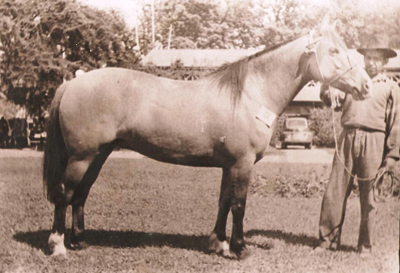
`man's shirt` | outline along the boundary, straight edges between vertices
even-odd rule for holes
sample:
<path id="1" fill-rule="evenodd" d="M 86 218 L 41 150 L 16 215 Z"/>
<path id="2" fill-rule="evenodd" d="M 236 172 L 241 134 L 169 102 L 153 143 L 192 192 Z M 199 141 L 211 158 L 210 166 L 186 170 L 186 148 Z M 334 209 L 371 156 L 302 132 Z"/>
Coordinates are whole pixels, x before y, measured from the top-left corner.
<path id="1" fill-rule="evenodd" d="M 384 132 L 387 134 L 386 148 L 388 152 L 388 156 L 399 158 L 400 135 L 400 104 L 399 100 L 400 94 L 400 89 L 397 83 L 388 78 L 385 74 L 379 74 L 372 79 L 372 98 L 357 101 L 348 93 L 342 103 L 342 110 L 341 125 L 344 127 L 353 127 Z M 329 89 L 326 91 L 321 91 L 321 98 L 325 102 L 328 97 L 329 99 Z"/>

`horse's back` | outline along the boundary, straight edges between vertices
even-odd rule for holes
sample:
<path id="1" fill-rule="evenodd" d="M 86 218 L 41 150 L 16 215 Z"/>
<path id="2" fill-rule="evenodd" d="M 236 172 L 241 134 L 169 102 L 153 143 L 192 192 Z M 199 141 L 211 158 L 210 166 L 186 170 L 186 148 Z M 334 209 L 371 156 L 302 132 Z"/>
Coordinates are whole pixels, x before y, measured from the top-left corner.
<path id="1" fill-rule="evenodd" d="M 172 145 L 170 142 L 182 141 L 188 135 L 198 119 L 204 114 L 203 107 L 206 100 L 196 83 L 172 80 L 158 77 L 146 73 L 125 69 L 111 68 L 96 70 L 82 75 L 67 83 L 67 88 L 60 105 L 60 120 L 64 135 L 68 146 L 75 151 L 84 151 L 90 149 L 96 149 L 99 145 L 117 140 L 125 142 L 121 144 L 137 150 L 144 146 L 146 141 L 148 145 L 160 145 L 166 147 Z M 179 136 L 180 140 L 172 136 Z M 160 144 L 161 138 L 165 142 Z M 138 143 L 139 139 L 143 143 Z"/>

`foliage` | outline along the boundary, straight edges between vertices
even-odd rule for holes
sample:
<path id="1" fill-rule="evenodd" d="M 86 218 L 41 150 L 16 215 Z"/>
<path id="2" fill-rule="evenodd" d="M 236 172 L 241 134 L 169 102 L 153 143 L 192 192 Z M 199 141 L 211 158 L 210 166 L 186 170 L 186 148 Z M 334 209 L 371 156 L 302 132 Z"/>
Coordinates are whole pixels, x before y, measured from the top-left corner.
<path id="1" fill-rule="evenodd" d="M 288 116 L 285 114 L 283 114 L 277 118 L 277 120 L 272 136 L 270 143 L 270 145 L 275 146 L 277 146 L 280 142 L 280 138 L 284 130 L 284 125 L 286 120 Z"/>
<path id="2" fill-rule="evenodd" d="M 115 13 L 108 13 L 81 5 L 74 0 L 36 0 L 28 1 L 10 0 L 0 4 L 0 49 L 2 53 L 0 65 L 1 83 L 1 91 L 13 102 L 20 105 L 25 105 L 30 113 L 39 116 L 47 107 L 57 87 L 66 79 L 72 78 L 77 69 L 89 70 L 103 66 L 126 66 L 139 60 L 133 51 L 134 43 L 121 18 Z"/>
<path id="3" fill-rule="evenodd" d="M 314 132 L 314 136 L 313 141 L 314 145 L 321 147 L 331 147 L 331 148 L 335 147 L 335 141 L 334 137 L 335 135 L 333 127 L 334 125 L 336 132 L 336 136 L 338 139 L 342 129 L 340 122 L 341 112 L 334 112 L 333 118 L 334 122 L 332 120 L 332 112 L 331 108 L 325 106 L 322 108 L 313 108 L 309 117 L 310 123 L 310 130 Z"/>
<path id="4" fill-rule="evenodd" d="M 330 173 L 330 165 L 324 165 L 320 164 L 316 165 L 292 164 L 290 166 L 291 171 L 286 173 L 285 169 L 279 166 L 279 170 L 275 173 L 266 173 L 262 171 L 256 171 L 249 188 L 250 193 L 262 196 L 267 196 L 276 195 L 287 198 L 298 197 L 304 197 L 308 198 L 313 197 L 322 197 L 328 184 Z M 398 165 L 392 178 L 384 177 L 388 179 L 383 187 L 386 191 L 387 195 L 382 195 L 381 198 L 385 198 L 386 201 L 400 199 L 400 181 L 396 178 L 400 172 L 400 165 Z M 359 196 L 359 188 L 357 180 L 355 180 L 352 189 L 352 195 Z"/>
<path id="5" fill-rule="evenodd" d="M 256 172 L 250 186 L 250 192 L 263 196 L 267 196 L 273 194 L 283 197 L 309 197 L 322 196 L 326 188 L 329 176 L 328 165 L 319 166 L 316 168 L 305 167 L 304 165 L 293 164 L 291 167 L 291 172 L 287 172 L 281 169 L 275 176 L 274 178 L 269 175 L 264 175 L 261 171 Z"/>
<path id="6" fill-rule="evenodd" d="M 336 1 L 326 1 L 325 5 L 306 0 L 281 0 L 273 1 L 251 0 L 240 1 L 218 0 L 172 0 L 168 1 L 156 0 L 154 6 L 156 40 L 167 48 L 171 27 L 171 48 L 252 48 L 264 45 L 268 47 L 287 40 L 316 26 L 327 13 L 338 20 L 337 30 L 350 48 L 358 47 L 373 34 L 385 34 L 390 38 L 392 47 L 400 47 L 400 4 L 393 0 L 387 0 L 379 2 L 371 1 L 367 4 L 363 1 L 344 0 Z M 147 49 L 151 43 L 151 5 L 144 5 L 140 18 L 141 26 L 141 41 Z"/>
<path id="7" fill-rule="evenodd" d="M 385 36 L 383 38 L 388 39 L 391 47 L 396 48 L 400 48 L 400 5 L 399 1 L 385 0 L 387 1 L 369 1 L 366 3 L 365 1 L 339 0 L 336 7 L 336 14 L 339 22 L 338 29 L 349 48 L 356 48 L 362 46 L 372 35 Z"/>
<path id="8" fill-rule="evenodd" d="M 264 45 L 270 46 L 288 39 L 298 34 L 305 29 L 313 28 L 321 16 L 320 8 L 301 7 L 297 0 L 285 0 L 270 2 L 259 0 L 232 1 L 226 0 L 180 0 L 164 1 L 158 0 L 154 4 L 156 22 L 155 27 L 157 40 L 167 47 L 171 28 L 172 34 L 171 48 L 199 48 L 203 49 L 212 48 L 252 48 Z M 147 50 L 151 40 L 151 5 L 145 5 L 140 18 L 141 24 L 141 41 Z M 311 11 L 304 16 L 305 9 Z"/>

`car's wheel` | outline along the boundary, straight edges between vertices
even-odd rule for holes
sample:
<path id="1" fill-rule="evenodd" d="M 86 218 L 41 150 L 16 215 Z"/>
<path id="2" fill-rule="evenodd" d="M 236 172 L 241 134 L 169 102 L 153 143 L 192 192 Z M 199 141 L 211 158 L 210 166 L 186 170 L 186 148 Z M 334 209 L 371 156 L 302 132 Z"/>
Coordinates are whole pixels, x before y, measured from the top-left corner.
<path id="1" fill-rule="evenodd" d="M 307 149 L 311 149 L 312 145 L 313 144 L 309 143 L 305 145 L 306 150 Z"/>
<path id="2" fill-rule="evenodd" d="M 287 147 L 287 145 L 283 143 L 281 145 L 281 149 L 286 149 Z"/>

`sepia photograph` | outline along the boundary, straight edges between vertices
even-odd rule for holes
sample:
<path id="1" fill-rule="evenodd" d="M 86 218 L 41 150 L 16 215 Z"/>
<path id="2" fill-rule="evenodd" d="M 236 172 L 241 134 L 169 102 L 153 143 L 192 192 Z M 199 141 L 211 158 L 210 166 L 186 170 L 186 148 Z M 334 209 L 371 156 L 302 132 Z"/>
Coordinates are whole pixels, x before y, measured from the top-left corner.
<path id="1" fill-rule="evenodd" d="M 24 0 L 0 0 L 0 273 L 195 273 L 199 272 L 214 273 L 400 273 L 400 2 L 395 0 Z"/>

